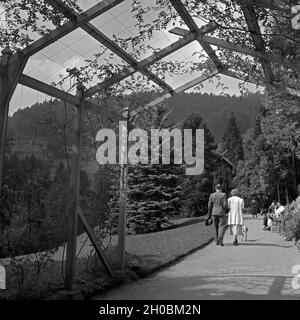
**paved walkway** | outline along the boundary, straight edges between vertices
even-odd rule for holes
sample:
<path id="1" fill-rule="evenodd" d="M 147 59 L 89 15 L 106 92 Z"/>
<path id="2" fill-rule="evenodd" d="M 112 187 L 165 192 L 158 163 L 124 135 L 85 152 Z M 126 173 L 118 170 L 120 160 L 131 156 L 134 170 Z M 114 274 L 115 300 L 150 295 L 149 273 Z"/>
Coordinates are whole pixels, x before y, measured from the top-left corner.
<path id="1" fill-rule="evenodd" d="M 242 243 L 237 247 L 233 246 L 231 237 L 227 231 L 224 241 L 225 247 L 217 246 L 213 243 L 188 256 L 172 266 L 149 277 L 113 290 L 106 295 L 96 298 L 100 300 L 110 299 L 115 300 L 126 300 L 137 299 L 144 300 L 181 299 L 185 300 L 200 299 L 300 299 L 300 289 L 296 290 L 291 287 L 293 276 L 292 271 L 293 266 L 300 265 L 300 253 L 291 243 L 284 240 L 280 235 L 262 230 L 262 221 L 248 218 L 246 223 L 249 227 L 248 242 Z M 300 273 L 300 266 L 298 272 Z"/>

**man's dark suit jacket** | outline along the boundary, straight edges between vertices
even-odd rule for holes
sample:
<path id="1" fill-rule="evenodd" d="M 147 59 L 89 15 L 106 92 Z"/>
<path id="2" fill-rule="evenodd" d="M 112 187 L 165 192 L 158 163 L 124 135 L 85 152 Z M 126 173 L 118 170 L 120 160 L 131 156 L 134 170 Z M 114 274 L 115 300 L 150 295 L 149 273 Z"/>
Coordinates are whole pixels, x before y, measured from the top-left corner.
<path id="1" fill-rule="evenodd" d="M 214 216 L 222 216 L 226 214 L 227 202 L 227 198 L 226 194 L 219 191 L 215 191 L 217 192 L 211 194 L 209 198 L 208 206 L 208 210 L 209 216 L 213 215 Z"/>

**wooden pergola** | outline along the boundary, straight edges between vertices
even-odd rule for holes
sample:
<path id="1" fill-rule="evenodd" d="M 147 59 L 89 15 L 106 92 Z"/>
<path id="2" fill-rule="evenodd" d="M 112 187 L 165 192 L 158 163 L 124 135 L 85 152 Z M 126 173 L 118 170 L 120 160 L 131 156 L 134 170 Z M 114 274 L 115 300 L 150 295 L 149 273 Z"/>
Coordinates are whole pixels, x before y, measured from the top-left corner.
<path id="1" fill-rule="evenodd" d="M 0 58 L 0 131 L 1 135 L 0 144 L 0 197 L 2 188 L 4 151 L 7 128 L 9 104 L 17 85 L 20 84 L 71 104 L 75 106 L 76 116 L 74 127 L 70 186 L 72 190 L 72 202 L 69 209 L 73 214 L 69 216 L 65 288 L 72 289 L 75 275 L 76 242 L 77 234 L 77 220 L 79 216 L 90 239 L 94 246 L 97 253 L 104 264 L 109 274 L 112 275 L 112 271 L 95 239 L 93 232 L 79 206 L 79 184 L 81 145 L 81 133 L 84 114 L 84 109 L 103 114 L 112 120 L 126 119 L 123 116 L 112 110 L 96 104 L 91 98 L 96 94 L 132 75 L 139 72 L 159 86 L 164 92 L 162 96 L 149 103 L 145 107 L 151 107 L 177 94 L 185 91 L 219 74 L 225 75 L 240 80 L 264 86 L 265 84 L 277 86 L 272 69 L 271 63 L 278 63 L 297 71 L 300 75 L 300 59 L 292 61 L 275 54 L 266 51 L 264 42 L 256 15 L 256 7 L 261 7 L 279 11 L 290 12 L 290 8 L 285 7 L 281 0 L 237 0 L 241 6 L 255 49 L 206 35 L 219 28 L 216 24 L 211 23 L 199 28 L 181 0 L 170 0 L 170 2 L 189 29 L 175 28 L 169 31 L 179 36 L 179 40 L 142 60 L 138 61 L 110 39 L 93 25 L 89 22 L 125 0 L 104 0 L 82 13 L 78 13 L 68 6 L 61 0 L 44 0 L 68 19 L 66 23 L 28 46 L 20 52 L 13 54 L 9 48 L 4 49 Z M 129 67 L 97 84 L 87 89 L 82 86 L 78 86 L 76 96 L 24 74 L 24 69 L 30 57 L 78 28 L 83 30 L 127 63 Z M 215 68 L 210 74 L 203 75 L 177 88 L 173 88 L 148 69 L 153 64 L 194 41 L 197 41 L 213 63 Z M 251 56 L 260 60 L 265 76 L 265 81 L 259 82 L 249 77 L 245 78 L 230 68 L 219 59 L 212 46 L 229 50 Z M 122 249 L 124 260 L 124 250 L 125 228 L 119 236 L 119 245 Z M 290 87 L 280 88 L 294 95 L 300 96 L 300 92 Z M 122 210 L 120 220 L 125 221 L 126 210 Z M 299 47 L 299 34 L 297 39 Z"/>

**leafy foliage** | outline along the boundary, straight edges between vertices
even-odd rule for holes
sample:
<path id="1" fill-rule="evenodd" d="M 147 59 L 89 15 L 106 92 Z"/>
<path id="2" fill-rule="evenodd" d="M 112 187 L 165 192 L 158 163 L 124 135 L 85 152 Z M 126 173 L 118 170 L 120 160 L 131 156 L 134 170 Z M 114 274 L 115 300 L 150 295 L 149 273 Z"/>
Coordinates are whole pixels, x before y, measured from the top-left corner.
<path id="1" fill-rule="evenodd" d="M 5 162 L 5 170 L 3 194 L 1 204 L 1 215 L 0 219 L 2 231 L 0 240 L 1 246 L 1 257 L 8 256 L 12 257 L 23 254 L 37 252 L 44 250 L 56 248 L 66 242 L 67 215 L 70 209 L 69 172 L 61 162 L 58 166 L 53 176 L 49 172 L 47 162 L 46 164 L 32 156 L 20 160 L 14 153 Z M 107 211 L 105 198 L 99 197 L 99 194 L 103 193 L 110 178 L 103 177 L 102 184 L 97 183 L 95 192 L 91 190 L 89 181 L 85 172 L 81 170 L 81 178 L 80 191 L 81 197 L 80 204 L 88 220 L 92 226 L 98 226 L 99 230 L 99 239 L 102 239 L 101 231 L 103 232 L 108 227 L 109 219 Z M 82 225 L 77 232 L 83 232 Z"/>
<path id="2" fill-rule="evenodd" d="M 281 198 L 285 200 L 286 190 L 292 199 L 296 194 L 296 187 L 300 178 L 299 173 L 299 138 L 299 99 L 288 96 L 269 89 L 263 101 L 263 106 L 259 111 L 254 127 L 250 129 L 244 137 L 245 160 L 240 163 L 237 175 L 236 180 L 246 196 L 254 195 L 262 197 L 266 199 L 278 198 L 278 191 Z"/>
<path id="3" fill-rule="evenodd" d="M 4 49 L 8 44 L 12 50 L 17 51 L 27 46 L 39 37 L 47 34 L 52 30 L 60 26 L 68 20 L 65 17 L 51 6 L 44 1 L 26 0 L 2 0 L 1 5 L 6 14 L 6 25 L 0 27 L 0 31 L 1 43 L 0 48 Z M 67 0 L 67 4 L 74 9 L 79 9 L 75 2 L 78 0 Z"/>
<path id="4" fill-rule="evenodd" d="M 282 229 L 288 240 L 294 240 L 296 244 L 297 243 L 299 242 L 300 238 L 300 198 L 299 196 L 298 200 L 294 201 L 287 207 L 286 212 L 283 219 L 283 227 Z"/>

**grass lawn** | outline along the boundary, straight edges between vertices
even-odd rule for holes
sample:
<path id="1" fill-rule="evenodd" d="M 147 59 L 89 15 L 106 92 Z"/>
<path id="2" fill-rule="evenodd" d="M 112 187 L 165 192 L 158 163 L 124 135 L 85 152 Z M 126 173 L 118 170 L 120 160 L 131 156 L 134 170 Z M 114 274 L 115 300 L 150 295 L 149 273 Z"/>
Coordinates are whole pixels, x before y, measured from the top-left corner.
<path id="1" fill-rule="evenodd" d="M 159 232 L 148 234 L 128 236 L 127 241 L 127 249 L 126 251 L 129 255 L 137 258 L 140 266 L 147 269 L 156 269 L 170 263 L 183 256 L 209 243 L 213 237 L 213 231 L 212 227 L 205 227 L 204 223 L 198 223 L 161 232 Z"/>
<path id="2" fill-rule="evenodd" d="M 176 228 L 165 231 L 146 234 L 130 235 L 126 236 L 126 252 L 127 272 L 123 273 L 117 272 L 114 279 L 109 278 L 106 274 L 98 258 L 95 258 L 93 254 L 86 254 L 77 260 L 77 278 L 75 288 L 75 295 L 63 291 L 62 262 L 54 258 L 44 266 L 34 284 L 32 284 L 32 274 L 34 274 L 35 266 L 27 263 L 25 268 L 16 272 L 16 268 L 13 269 L 12 265 L 7 264 L 7 291 L 1 293 L 0 299 L 12 299 L 16 298 L 23 299 L 43 299 L 50 296 L 53 299 L 76 299 L 83 298 L 88 299 L 96 295 L 101 294 L 114 287 L 128 281 L 146 276 L 209 243 L 213 237 L 213 231 L 212 227 L 205 227 L 202 218 L 200 222 L 196 223 Z M 105 252 L 108 262 L 115 271 L 117 269 L 116 254 L 117 237 L 113 236 L 110 245 Z M 26 292 L 26 284 L 30 284 L 30 291 Z M 20 279 L 22 280 L 21 287 L 22 291 L 20 295 Z M 86 252 L 91 251 L 91 246 L 89 251 L 87 248 Z"/>

